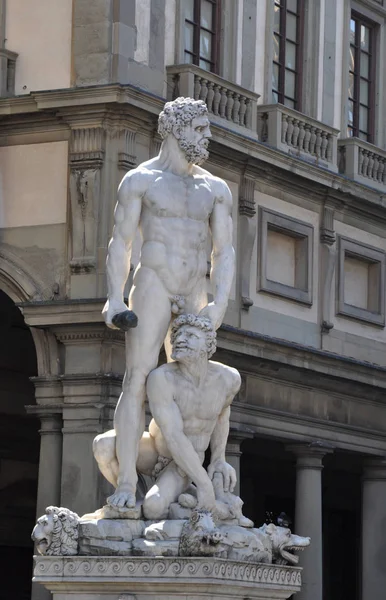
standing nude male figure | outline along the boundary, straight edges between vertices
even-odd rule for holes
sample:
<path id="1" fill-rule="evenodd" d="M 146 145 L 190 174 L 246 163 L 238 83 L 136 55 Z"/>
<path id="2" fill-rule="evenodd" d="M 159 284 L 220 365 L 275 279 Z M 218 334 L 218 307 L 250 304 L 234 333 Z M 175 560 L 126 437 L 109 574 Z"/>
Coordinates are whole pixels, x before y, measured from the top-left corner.
<path id="1" fill-rule="evenodd" d="M 210 319 L 215 329 L 219 327 L 225 314 L 234 272 L 235 259 L 232 244 L 232 196 L 227 184 L 199 166 L 208 158 L 207 147 L 211 136 L 206 106 L 203 102 L 187 98 L 180 98 L 166 104 L 159 118 L 159 133 L 163 141 L 159 155 L 143 163 L 124 177 L 119 187 L 113 235 L 109 245 L 107 261 L 108 298 L 103 313 L 107 326 L 114 328 L 113 318 L 127 309 L 122 296 L 129 272 L 132 244 L 138 228 L 142 239 L 140 262 L 135 272 L 129 298 L 129 308 L 138 316 L 138 326 L 126 332 L 126 369 L 122 392 L 115 411 L 116 451 L 119 464 L 118 484 L 115 493 L 108 498 L 108 503 L 115 508 L 134 507 L 137 478 L 136 466 L 139 442 L 145 427 L 144 401 L 147 376 L 157 365 L 160 350 L 168 331 L 173 315 L 183 312 L 204 316 Z M 206 290 L 207 244 L 212 237 L 211 276 L 214 299 L 209 305 Z"/>

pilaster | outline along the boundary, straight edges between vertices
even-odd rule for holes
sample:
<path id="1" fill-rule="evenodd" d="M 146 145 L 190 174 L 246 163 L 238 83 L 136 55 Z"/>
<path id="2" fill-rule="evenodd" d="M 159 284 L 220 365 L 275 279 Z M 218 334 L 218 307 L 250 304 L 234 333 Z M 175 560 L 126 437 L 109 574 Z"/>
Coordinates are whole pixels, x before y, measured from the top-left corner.
<path id="1" fill-rule="evenodd" d="M 105 153 L 105 133 L 102 123 L 101 116 L 90 120 L 70 122 L 71 131 L 69 165 L 70 165 L 70 201 L 71 210 L 69 247 L 70 251 L 71 297 L 93 297 L 96 292 L 97 244 L 98 221 L 101 201 L 101 176 Z"/>
<path id="2" fill-rule="evenodd" d="M 322 286 L 321 303 L 321 332 L 327 335 L 333 326 L 331 311 L 331 305 L 332 283 L 335 270 L 336 258 L 336 235 L 334 229 L 334 209 L 328 205 L 324 205 L 323 209 L 321 226 L 320 230 L 321 268 L 321 288 Z"/>
<path id="3" fill-rule="evenodd" d="M 244 174 L 240 184 L 239 209 L 240 236 L 239 253 L 239 263 L 241 306 L 247 311 L 253 304 L 251 297 L 250 283 L 251 279 L 251 268 L 252 254 L 257 232 L 257 225 L 256 206 L 254 197 L 255 185 L 255 180 L 247 174 Z"/>

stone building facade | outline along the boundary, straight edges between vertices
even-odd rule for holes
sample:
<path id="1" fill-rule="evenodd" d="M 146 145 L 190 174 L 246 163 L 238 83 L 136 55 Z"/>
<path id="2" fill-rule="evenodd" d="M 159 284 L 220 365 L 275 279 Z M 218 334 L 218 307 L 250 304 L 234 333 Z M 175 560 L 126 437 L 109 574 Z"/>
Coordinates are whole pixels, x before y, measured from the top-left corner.
<path id="1" fill-rule="evenodd" d="M 32 549 L 28 538 L 35 518 L 49 504 L 67 506 L 81 514 L 99 507 L 108 491 L 99 474 L 91 451 L 92 438 L 110 425 L 124 370 L 123 335 L 106 328 L 100 315 L 106 292 L 105 262 L 118 183 L 126 171 L 157 153 L 160 143 L 156 130 L 157 117 L 166 99 L 187 94 L 207 101 L 213 133 L 208 170 L 226 179 L 233 194 L 234 243 L 237 254 L 237 270 L 225 323 L 219 331 L 217 359 L 240 369 L 244 384 L 233 406 L 228 458 L 237 467 L 246 513 L 258 523 L 285 510 L 299 534 L 312 535 L 312 546 L 302 557 L 305 573 L 301 600 L 381 600 L 386 586 L 386 340 L 385 317 L 386 219 L 386 0 L 36 0 L 0 0 L 0 493 L 0 560 L 10 577 L 0 593 L 28 599 Z M 44 590 L 35 589 L 34 598 L 45 598 Z"/>

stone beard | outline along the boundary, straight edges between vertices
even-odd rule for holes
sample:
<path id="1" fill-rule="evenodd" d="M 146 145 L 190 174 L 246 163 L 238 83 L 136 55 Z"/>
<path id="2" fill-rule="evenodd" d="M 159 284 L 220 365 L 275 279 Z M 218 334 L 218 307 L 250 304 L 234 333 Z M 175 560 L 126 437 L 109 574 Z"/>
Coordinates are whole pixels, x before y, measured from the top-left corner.
<path id="1" fill-rule="evenodd" d="M 185 154 L 186 159 L 189 163 L 199 165 L 203 164 L 209 157 L 209 153 L 207 149 L 209 142 L 208 140 L 204 140 L 193 145 L 187 137 L 181 136 L 179 140 L 179 145 Z"/>

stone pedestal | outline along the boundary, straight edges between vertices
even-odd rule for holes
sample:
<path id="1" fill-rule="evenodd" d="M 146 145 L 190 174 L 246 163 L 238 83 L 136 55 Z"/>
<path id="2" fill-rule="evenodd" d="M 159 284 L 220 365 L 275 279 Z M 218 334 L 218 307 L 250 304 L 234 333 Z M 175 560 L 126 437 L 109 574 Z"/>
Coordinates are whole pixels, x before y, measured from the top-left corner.
<path id="1" fill-rule="evenodd" d="M 386 531 L 386 459 L 368 460 L 364 470 L 362 488 L 363 507 L 362 512 L 362 600 L 381 600 L 385 599 L 386 581 L 385 555 Z"/>
<path id="2" fill-rule="evenodd" d="M 168 600 L 172 598 L 176 600 L 201 600 L 206 597 L 215 600 L 230 598 L 265 600 L 287 599 L 301 589 L 301 569 L 292 567 L 238 562 L 223 559 L 167 557 L 160 558 L 126 557 L 35 557 L 34 581 L 43 585 L 53 593 L 53 600 L 74 600 L 81 597 L 85 600 Z"/>

